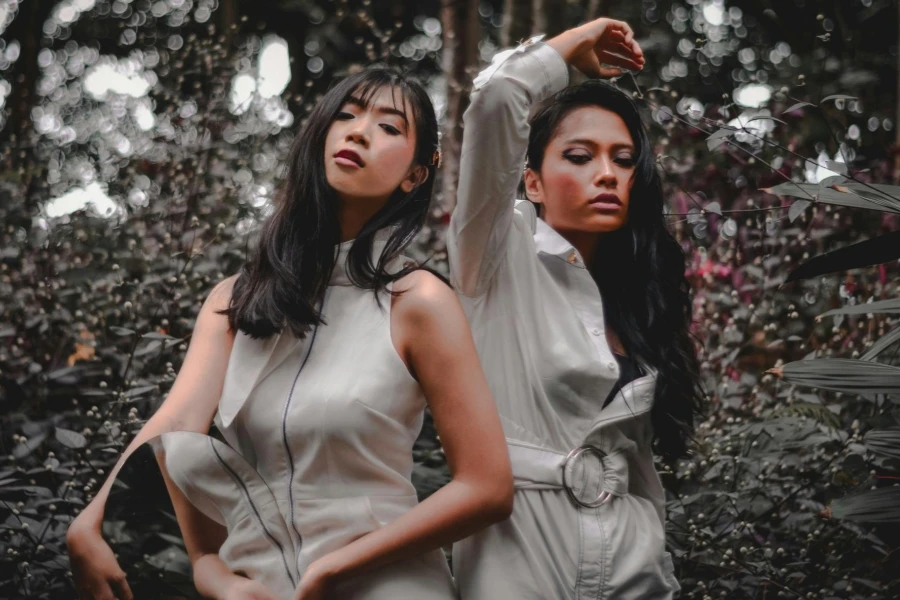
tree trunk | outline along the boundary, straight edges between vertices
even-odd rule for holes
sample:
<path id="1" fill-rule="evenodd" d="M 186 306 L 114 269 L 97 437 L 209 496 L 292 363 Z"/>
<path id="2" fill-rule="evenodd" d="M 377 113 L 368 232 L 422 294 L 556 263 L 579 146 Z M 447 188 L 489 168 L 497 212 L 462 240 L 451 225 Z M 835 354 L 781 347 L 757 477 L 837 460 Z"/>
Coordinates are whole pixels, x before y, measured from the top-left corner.
<path id="1" fill-rule="evenodd" d="M 535 0 L 535 9 L 534 30 L 538 33 L 546 34 L 548 39 L 562 32 L 565 28 L 566 24 L 567 4 L 558 0 Z"/>
<path id="2" fill-rule="evenodd" d="M 447 109 L 444 133 L 442 137 L 442 187 L 440 201 L 443 208 L 449 212 L 455 206 L 459 167 L 459 161 L 462 139 L 462 117 L 468 104 L 473 69 L 478 63 L 478 42 L 481 37 L 477 0 L 442 0 L 441 7 L 442 36 L 443 40 L 442 69 L 447 79 Z"/>
<path id="3" fill-rule="evenodd" d="M 33 108 L 35 88 L 39 74 L 37 57 L 40 49 L 40 43 L 43 36 L 42 28 L 55 3 L 51 0 L 30 0 L 20 4 L 16 15 L 2 35 L 7 42 L 15 40 L 20 44 L 20 54 L 11 71 L 6 76 L 11 83 L 12 89 L 7 100 L 8 112 L 8 119 L 0 134 L 0 144 L 5 142 L 14 134 L 20 140 L 31 127 L 31 109 Z"/>
<path id="4" fill-rule="evenodd" d="M 893 177 L 895 183 L 900 183 L 900 57 L 898 57 L 898 67 L 897 110 L 895 122 L 895 126 L 896 134 L 894 152 L 894 170 Z M 900 8 L 898 8 L 898 36 L 900 36 Z"/>
<path id="5" fill-rule="evenodd" d="M 500 36 L 500 43 L 502 47 L 508 47 L 515 44 L 519 41 L 531 36 L 534 29 L 533 0 L 504 0 L 502 25 Z"/>
<path id="6" fill-rule="evenodd" d="M 606 10 L 606 0 L 589 0 L 588 6 L 586 12 L 586 21 L 591 21 L 603 16 L 610 16 L 605 14 Z"/>

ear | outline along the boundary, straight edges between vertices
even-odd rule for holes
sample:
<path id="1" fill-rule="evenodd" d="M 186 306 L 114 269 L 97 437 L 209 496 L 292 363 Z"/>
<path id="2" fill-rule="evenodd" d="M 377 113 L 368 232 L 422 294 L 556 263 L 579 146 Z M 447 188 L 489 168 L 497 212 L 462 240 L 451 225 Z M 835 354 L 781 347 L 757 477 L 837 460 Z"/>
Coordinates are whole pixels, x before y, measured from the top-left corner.
<path id="1" fill-rule="evenodd" d="M 541 181 L 538 173 L 527 167 L 524 174 L 525 189 L 527 198 L 532 202 L 538 204 L 543 204 L 543 190 Z"/>
<path id="2" fill-rule="evenodd" d="M 419 165 L 410 170 L 406 177 L 400 184 L 401 189 L 407 194 L 422 184 L 427 180 L 429 174 L 428 170 L 425 166 Z"/>

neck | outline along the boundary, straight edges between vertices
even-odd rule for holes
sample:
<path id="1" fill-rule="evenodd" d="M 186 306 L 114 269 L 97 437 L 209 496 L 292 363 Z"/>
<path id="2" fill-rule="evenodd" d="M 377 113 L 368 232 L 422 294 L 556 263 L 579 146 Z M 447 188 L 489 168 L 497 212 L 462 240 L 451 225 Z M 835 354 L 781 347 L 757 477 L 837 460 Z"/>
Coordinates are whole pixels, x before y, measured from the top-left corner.
<path id="1" fill-rule="evenodd" d="M 599 241 L 600 234 L 595 232 L 573 231 L 558 231 L 579 253 L 586 266 L 591 268 L 595 249 Z"/>
<path id="2" fill-rule="evenodd" d="M 382 200 L 373 198 L 339 198 L 339 219 L 341 231 L 341 243 L 355 239 L 365 224 L 380 210 L 387 200 L 386 198 Z"/>

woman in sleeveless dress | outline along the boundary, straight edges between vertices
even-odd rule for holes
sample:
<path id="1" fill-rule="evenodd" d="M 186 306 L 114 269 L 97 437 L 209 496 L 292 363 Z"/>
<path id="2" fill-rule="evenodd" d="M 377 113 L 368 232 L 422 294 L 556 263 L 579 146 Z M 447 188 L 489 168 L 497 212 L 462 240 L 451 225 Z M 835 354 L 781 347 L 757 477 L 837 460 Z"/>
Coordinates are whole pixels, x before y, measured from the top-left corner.
<path id="1" fill-rule="evenodd" d="M 285 187 L 263 227 L 259 245 L 241 272 L 217 285 L 201 309 L 184 363 L 166 400 L 128 449 L 149 440 L 156 450 L 192 564 L 197 591 L 209 598 L 287 600 L 409 598 L 443 600 L 457 597 L 441 547 L 510 515 L 513 493 L 512 478 L 500 423 L 461 305 L 449 285 L 404 259 L 400 253 L 420 229 L 426 216 L 439 157 L 436 120 L 430 100 L 421 85 L 389 69 L 372 68 L 345 78 L 324 96 L 298 134 L 288 161 Z M 109 483 L 70 528 L 69 547 L 83 599 L 131 595 L 98 531 Z M 431 409 L 453 480 L 419 504 L 411 481 L 413 444 L 421 428 L 426 405 Z M 227 444 L 205 435 L 213 419 Z"/>
<path id="2" fill-rule="evenodd" d="M 451 275 L 468 315 L 482 363 L 497 402 L 510 453 L 516 490 L 512 517 L 453 545 L 454 572 L 461 600 L 669 599 L 679 591 L 670 556 L 665 551 L 665 496 L 650 452 L 653 445 L 668 458 L 684 454 L 698 397 L 696 353 L 688 333 L 691 310 L 682 249 L 666 230 L 661 189 L 653 152 L 636 107 L 628 96 L 605 82 L 591 81 L 567 89 L 569 64 L 591 77 L 614 76 L 643 67 L 643 55 L 626 23 L 600 18 L 544 42 L 540 35 L 498 55 L 475 80 L 470 105 L 465 115 L 458 199 L 448 235 Z M 524 191 L 529 201 L 516 199 L 524 167 Z"/>

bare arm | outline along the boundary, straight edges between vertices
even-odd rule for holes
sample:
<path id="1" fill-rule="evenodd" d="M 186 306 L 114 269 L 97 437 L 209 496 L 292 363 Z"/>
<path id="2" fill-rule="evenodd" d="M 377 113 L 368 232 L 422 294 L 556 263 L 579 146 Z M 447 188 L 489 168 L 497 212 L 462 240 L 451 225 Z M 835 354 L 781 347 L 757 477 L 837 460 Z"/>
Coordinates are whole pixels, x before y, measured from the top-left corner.
<path id="1" fill-rule="evenodd" d="M 454 292 L 436 277 L 425 271 L 416 271 L 398 283 L 397 290 L 409 290 L 394 300 L 391 315 L 394 343 L 422 386 L 444 448 L 452 478 L 449 483 L 399 518 L 323 558 L 310 568 L 312 578 L 337 579 L 356 574 L 450 544 L 510 515 L 513 501 L 513 482 L 507 449 L 499 417 L 479 361 L 466 317 Z M 303 595 L 309 571 L 301 583 L 299 598 L 316 597 Z"/>
<path id="2" fill-rule="evenodd" d="M 117 587 L 127 589 L 122 572 L 100 534 L 105 505 L 111 487 L 120 469 L 130 455 L 145 442 L 163 433 L 176 430 L 186 430 L 206 433 L 209 429 L 222 391 L 225 372 L 234 338 L 228 327 L 227 318 L 215 312 L 228 306 L 234 281 L 233 277 L 223 281 L 214 288 L 200 310 L 183 364 L 167 397 L 155 414 L 147 421 L 123 453 L 95 497 L 71 524 L 67 533 L 67 542 L 76 584 L 85 598 L 111 598 L 110 583 Z M 131 593 L 119 592 L 123 597 Z"/>

